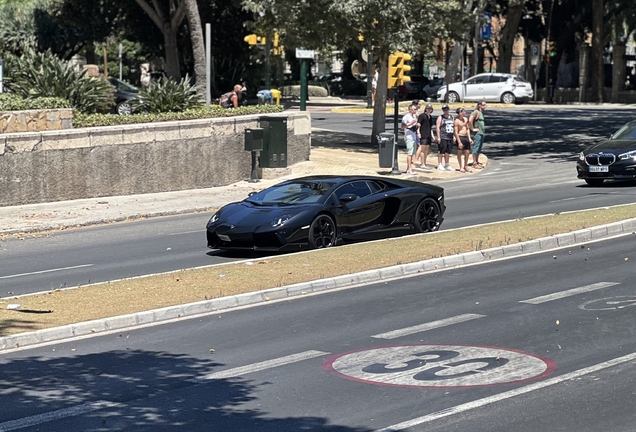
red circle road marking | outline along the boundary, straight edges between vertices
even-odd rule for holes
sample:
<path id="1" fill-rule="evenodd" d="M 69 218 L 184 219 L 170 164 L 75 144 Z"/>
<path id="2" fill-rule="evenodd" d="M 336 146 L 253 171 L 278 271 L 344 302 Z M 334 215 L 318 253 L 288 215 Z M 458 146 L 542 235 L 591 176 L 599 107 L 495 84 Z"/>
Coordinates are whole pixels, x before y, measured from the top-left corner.
<path id="1" fill-rule="evenodd" d="M 509 384 L 519 384 L 543 378 L 553 373 L 557 366 L 553 360 L 533 354 L 514 349 L 484 346 L 412 344 L 380 347 L 357 350 L 333 355 L 323 361 L 323 369 L 346 379 L 370 384 L 412 388 L 470 388 Z"/>

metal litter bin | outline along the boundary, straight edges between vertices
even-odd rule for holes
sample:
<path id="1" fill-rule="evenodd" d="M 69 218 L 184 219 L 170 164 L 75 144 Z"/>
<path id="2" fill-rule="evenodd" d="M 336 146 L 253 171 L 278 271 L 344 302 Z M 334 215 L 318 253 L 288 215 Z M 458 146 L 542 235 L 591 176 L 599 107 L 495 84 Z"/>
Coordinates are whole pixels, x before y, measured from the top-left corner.
<path id="1" fill-rule="evenodd" d="M 379 168 L 393 168 L 395 149 L 395 135 L 392 133 L 381 133 L 378 135 L 379 155 Z"/>

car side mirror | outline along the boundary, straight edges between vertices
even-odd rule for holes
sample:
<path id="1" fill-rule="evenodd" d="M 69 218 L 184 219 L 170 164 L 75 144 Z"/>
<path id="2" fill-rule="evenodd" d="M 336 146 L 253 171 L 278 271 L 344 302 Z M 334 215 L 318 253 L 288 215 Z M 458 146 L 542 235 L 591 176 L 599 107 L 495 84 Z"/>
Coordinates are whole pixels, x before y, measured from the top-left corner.
<path id="1" fill-rule="evenodd" d="M 347 203 L 355 201 L 358 197 L 357 195 L 350 193 L 346 194 L 343 194 L 339 199 L 341 203 Z"/>

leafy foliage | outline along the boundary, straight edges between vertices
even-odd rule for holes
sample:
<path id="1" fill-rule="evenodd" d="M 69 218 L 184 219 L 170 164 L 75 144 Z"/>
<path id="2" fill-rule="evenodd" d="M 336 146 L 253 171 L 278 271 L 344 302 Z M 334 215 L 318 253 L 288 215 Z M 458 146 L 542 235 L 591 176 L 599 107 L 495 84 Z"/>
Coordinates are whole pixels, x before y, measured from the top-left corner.
<path id="1" fill-rule="evenodd" d="M 77 73 L 71 64 L 58 58 L 49 51 L 42 53 L 36 53 L 29 49 L 21 57 L 17 58 L 13 67 L 8 85 L 11 91 L 24 98 L 29 99 L 41 97 L 56 97 L 68 100 L 72 108 L 83 113 L 107 112 L 114 103 L 114 94 L 113 87 L 106 81 L 101 79 L 88 77 L 85 71 Z"/>
<path id="2" fill-rule="evenodd" d="M 68 101 L 64 99 L 52 97 L 39 97 L 30 99 L 26 99 L 14 94 L 4 93 L 6 94 L 0 94 L 0 111 L 40 110 L 49 109 L 70 108 L 70 105 Z"/>
<path id="3" fill-rule="evenodd" d="M 178 112 L 202 107 L 202 100 L 198 94 L 195 86 L 190 84 L 188 75 L 187 75 L 178 82 L 166 77 L 152 83 L 146 88 L 140 90 L 139 97 L 144 103 L 134 102 L 134 109 L 141 112 L 152 113 Z"/>
<path id="4" fill-rule="evenodd" d="M 151 114 L 133 114 L 129 116 L 124 116 L 109 114 L 74 114 L 73 121 L 74 128 L 108 126 L 126 124 L 149 123 L 158 122 L 223 117 L 229 117 L 233 116 L 275 113 L 282 112 L 284 108 L 278 105 L 267 105 L 249 106 L 232 109 L 227 109 L 212 105 L 209 109 L 203 108 L 191 109 L 179 112 L 170 112 Z"/>

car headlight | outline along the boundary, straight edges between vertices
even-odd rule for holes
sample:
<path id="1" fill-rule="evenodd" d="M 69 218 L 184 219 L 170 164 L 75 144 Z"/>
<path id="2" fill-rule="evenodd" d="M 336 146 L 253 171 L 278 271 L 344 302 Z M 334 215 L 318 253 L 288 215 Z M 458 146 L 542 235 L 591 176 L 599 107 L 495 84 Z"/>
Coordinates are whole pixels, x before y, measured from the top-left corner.
<path id="1" fill-rule="evenodd" d="M 618 158 L 621 160 L 626 160 L 631 159 L 636 160 L 636 150 L 632 150 L 632 151 L 627 152 L 619 155 Z"/>
<path id="2" fill-rule="evenodd" d="M 270 222 L 272 227 L 275 228 L 279 227 L 283 225 L 290 219 L 291 219 L 292 215 L 287 214 L 282 216 L 274 218 Z"/>
<path id="3" fill-rule="evenodd" d="M 214 214 L 213 215 L 208 222 L 207 226 L 209 227 L 210 226 L 217 222 L 219 219 L 219 214 L 218 212 Z"/>
<path id="4" fill-rule="evenodd" d="M 583 152 L 582 152 L 577 156 L 579 156 L 579 160 L 583 161 L 585 160 L 585 156 Z"/>

